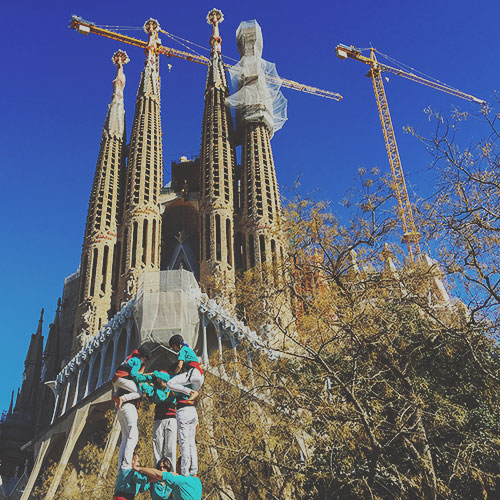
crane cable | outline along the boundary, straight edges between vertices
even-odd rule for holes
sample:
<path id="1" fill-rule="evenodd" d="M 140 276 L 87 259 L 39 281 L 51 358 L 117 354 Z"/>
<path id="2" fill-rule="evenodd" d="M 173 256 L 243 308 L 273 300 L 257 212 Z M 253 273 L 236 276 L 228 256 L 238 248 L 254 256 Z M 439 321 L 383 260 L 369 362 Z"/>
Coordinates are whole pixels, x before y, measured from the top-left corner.
<path id="1" fill-rule="evenodd" d="M 190 51 L 195 54 L 199 56 L 208 60 L 205 56 L 194 49 L 190 45 L 195 46 L 204 50 L 210 52 L 211 49 L 171 33 L 159 28 L 159 32 L 160 32 Z M 110 25 L 94 25 L 99 28 L 110 29 L 133 31 L 141 31 L 145 28 L 141 27 L 126 26 Z M 240 61 L 239 60 L 225 55 L 223 55 L 224 59 L 229 60 L 236 64 Z M 264 72 L 269 78 L 274 79 L 270 73 Z"/>
<path id="2" fill-rule="evenodd" d="M 132 31 L 143 31 L 143 27 L 124 26 L 108 25 L 95 25 L 97 28 L 112 29 Z"/>
<path id="3" fill-rule="evenodd" d="M 208 52 L 211 52 L 209 48 L 183 38 L 177 35 L 168 32 L 160 28 L 159 31 L 164 34 L 165 34 L 173 40 L 188 49 L 200 56 L 205 57 L 194 49 L 187 45 L 183 44 L 180 40 L 181 40 L 187 44 L 190 44 L 197 47 L 202 49 Z M 237 64 L 238 60 L 225 55 L 224 54 L 224 59 L 233 61 Z"/>
<path id="4" fill-rule="evenodd" d="M 166 31 L 160 28 L 159 32 L 166 35 L 174 41 L 199 56 L 204 57 L 204 56 L 190 46 L 194 46 L 209 52 L 210 52 L 210 49 L 206 47 L 181 37 L 172 33 Z M 144 27 L 130 26 L 108 25 L 94 25 L 99 28 L 110 29 L 114 29 L 122 31 L 142 31 Z M 234 58 L 224 55 L 224 59 L 230 60 L 236 62 L 237 64 L 238 60 Z"/>
<path id="5" fill-rule="evenodd" d="M 456 91 L 461 92 L 460 90 L 433 77 L 422 72 L 391 57 L 375 49 L 377 53 L 388 60 L 394 64 L 401 66 L 399 69 L 411 71 L 422 76 L 429 80 L 449 88 Z"/>

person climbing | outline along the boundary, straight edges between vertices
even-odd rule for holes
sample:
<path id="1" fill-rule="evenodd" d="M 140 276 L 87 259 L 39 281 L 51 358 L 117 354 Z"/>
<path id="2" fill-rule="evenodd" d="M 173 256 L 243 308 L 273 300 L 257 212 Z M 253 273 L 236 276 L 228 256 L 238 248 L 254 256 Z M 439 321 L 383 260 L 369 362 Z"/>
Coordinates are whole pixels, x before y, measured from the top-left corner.
<path id="1" fill-rule="evenodd" d="M 150 468 L 136 467 L 135 470 L 139 473 L 148 477 L 153 484 L 157 484 L 157 482 L 164 482 L 166 486 L 172 488 L 173 500 L 201 500 L 202 496 L 202 484 L 199 478 L 192 476 L 188 476 L 178 475 L 164 468 L 168 467 L 166 465 L 162 468 Z M 170 462 L 167 458 L 167 463 L 172 466 Z M 156 497 L 159 498 L 169 498 L 167 497 Z"/>
<path id="2" fill-rule="evenodd" d="M 142 346 L 138 349 L 134 350 L 116 370 L 112 380 L 114 391 L 112 397 L 118 410 L 120 410 L 123 403 L 140 398 L 141 395 L 135 382 L 148 380 L 146 376 L 142 375 L 146 361 L 150 358 L 150 351 L 146 346 Z"/>
<path id="3" fill-rule="evenodd" d="M 172 378 L 166 383 L 169 390 L 187 395 L 190 402 L 197 397 L 204 380 L 204 372 L 199 361 L 197 356 L 192 348 L 186 343 L 181 335 L 175 334 L 169 340 L 169 345 L 178 355 L 177 367 L 175 369 Z"/>
<path id="4" fill-rule="evenodd" d="M 176 408 L 176 395 L 170 390 L 168 396 L 164 401 L 158 398 L 152 400 L 156 403 L 153 426 L 153 451 L 156 464 L 163 457 L 169 458 L 171 464 L 175 464 L 177 453 L 177 431 Z M 162 381 L 166 386 L 171 377 L 169 373 L 163 370 L 153 372 L 153 376 L 157 380 Z M 176 472 L 174 465 L 172 472 Z"/>
<path id="5" fill-rule="evenodd" d="M 133 379 L 139 380 L 143 379 L 147 381 L 147 377 L 139 372 L 144 369 L 144 362 L 150 358 L 150 351 L 142 345 L 138 350 L 133 352 L 119 368 L 117 369 L 113 378 L 113 386 L 116 392 L 113 396 L 114 401 L 118 400 L 117 408 L 118 410 L 117 415 L 121 430 L 121 442 L 118 457 L 118 470 L 124 470 L 131 469 L 133 454 L 138 441 L 138 419 L 137 406 L 141 393 L 136 383 Z"/>
<path id="6" fill-rule="evenodd" d="M 127 469 L 123 469 L 119 470 L 115 484 L 113 500 L 133 500 L 138 493 L 148 491 L 150 484 L 148 477 L 136 471 L 135 468 L 140 466 L 140 461 L 138 455 L 134 451 L 132 458 L 131 467 Z"/>

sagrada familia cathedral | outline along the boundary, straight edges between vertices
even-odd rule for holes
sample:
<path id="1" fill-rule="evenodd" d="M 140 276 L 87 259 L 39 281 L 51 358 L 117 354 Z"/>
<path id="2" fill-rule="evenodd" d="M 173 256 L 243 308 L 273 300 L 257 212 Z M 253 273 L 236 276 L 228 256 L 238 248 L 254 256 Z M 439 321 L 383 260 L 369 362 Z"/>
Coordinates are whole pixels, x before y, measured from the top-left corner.
<path id="1" fill-rule="evenodd" d="M 176 359 L 167 348 L 169 337 L 180 332 L 208 367 L 211 353 L 234 355 L 242 339 L 263 350 L 263 332 L 253 332 L 241 321 L 236 293 L 237 274 L 262 265 L 279 271 L 287 260 L 279 192 L 270 138 L 286 119 L 286 101 L 279 90 L 277 74 L 269 76 L 275 67 L 262 59 L 263 42 L 260 27 L 254 20 L 241 23 L 236 35 L 241 61 L 231 69 L 233 92 L 230 96 L 218 25 L 224 16 L 215 8 L 206 18 L 212 27 L 210 58 L 205 86 L 200 155 L 195 159 L 182 158 L 172 164 L 172 179 L 164 185 L 160 94 L 158 21 L 150 19 L 143 25 L 148 37 L 130 138 L 126 134 L 124 105 L 126 52 L 119 50 L 111 57 L 116 70 L 111 101 L 106 114 L 88 210 L 79 269 L 65 279 L 63 291 L 44 342 L 42 311 L 37 330 L 32 336 L 25 361 L 22 386 L 0 421 L 0 498 L 28 500 L 37 481 L 50 459 L 57 465 L 45 498 L 50 500 L 56 493 L 67 463 L 111 407 L 110 391 L 112 374 L 131 350 L 146 343 L 153 353 L 148 372 Z M 119 428 L 115 426 L 105 445 L 103 467 L 109 467 L 119 436 Z M 450 302 L 439 276 L 434 276 L 432 287 L 439 303 Z M 286 299 L 284 304 L 275 304 L 277 318 L 290 317 L 294 308 Z M 270 289 L 286 278 L 278 271 L 263 284 Z M 241 165 L 237 164 L 235 150 L 241 145 Z M 230 109 L 235 109 L 235 123 Z"/>
<path id="2" fill-rule="evenodd" d="M 261 67 L 262 35 L 257 22 L 242 23 L 237 35 L 239 53 L 254 64 L 245 66 L 237 79 L 243 99 L 236 103 L 237 123 L 233 123 L 228 103 L 229 87 L 222 56 L 218 26 L 223 14 L 215 9 L 206 17 L 212 28 L 210 61 L 205 85 L 200 156 L 191 161 L 184 157 L 172 164 L 172 181 L 164 185 L 158 44 L 158 21 L 151 19 L 143 25 L 148 37 L 144 68 L 141 75 L 130 138 L 126 134 L 124 105 L 126 52 L 119 50 L 111 57 L 116 70 L 111 101 L 106 114 L 88 210 L 79 270 L 65 279 L 63 291 L 44 344 L 43 309 L 36 333 L 32 335 L 24 366 L 23 383 L 0 425 L 0 456 L 4 498 L 27 498 L 47 458 L 57 459 L 64 469 L 82 429 L 109 409 L 109 382 L 114 370 L 130 349 L 146 342 L 153 346 L 164 345 L 172 332 L 181 332 L 207 361 L 210 350 L 234 347 L 236 336 L 253 334 L 235 316 L 234 291 L 236 274 L 266 262 L 277 264 L 284 258 L 284 241 L 280 226 L 281 208 L 271 143 L 273 132 L 273 96 L 269 93 Z M 235 147 L 241 145 L 241 166 L 236 163 Z"/>

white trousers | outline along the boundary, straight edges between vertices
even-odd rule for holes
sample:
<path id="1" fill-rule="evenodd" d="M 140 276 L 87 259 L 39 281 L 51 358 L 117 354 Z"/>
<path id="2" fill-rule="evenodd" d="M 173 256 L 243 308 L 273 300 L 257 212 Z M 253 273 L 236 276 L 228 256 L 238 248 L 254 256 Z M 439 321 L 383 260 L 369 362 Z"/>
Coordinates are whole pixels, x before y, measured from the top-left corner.
<path id="1" fill-rule="evenodd" d="M 131 400 L 141 398 L 141 393 L 136 384 L 133 380 L 124 378 L 118 378 L 113 384 L 113 391 L 115 395 L 119 389 L 123 389 L 129 392 L 121 397 L 123 403 Z"/>
<path id="2" fill-rule="evenodd" d="M 137 409 L 133 403 L 124 403 L 117 414 L 121 429 L 121 443 L 118 456 L 118 470 L 132 469 L 132 460 L 134 451 L 138 441 L 138 416 Z"/>
<path id="3" fill-rule="evenodd" d="M 204 381 L 204 375 L 202 375 L 198 369 L 194 368 L 190 368 L 187 372 L 177 375 L 171 378 L 167 383 L 167 388 L 174 392 L 179 392 L 190 396 L 191 390 L 186 386 L 190 385 L 194 391 L 199 391 Z"/>
<path id="4" fill-rule="evenodd" d="M 162 457 L 166 457 L 170 460 L 173 467 L 173 472 L 176 472 L 177 444 L 177 421 L 175 417 L 173 418 L 167 418 L 154 420 L 153 425 L 153 447 L 155 462 L 155 466 Z"/>
<path id="5" fill-rule="evenodd" d="M 178 433 L 181 456 L 181 469 L 180 473 L 185 476 L 190 475 L 194 475 L 198 473 L 198 460 L 196 443 L 195 441 L 196 427 L 198 423 L 198 417 L 196 409 L 194 406 L 190 406 L 178 409 L 177 410 L 177 419 Z"/>

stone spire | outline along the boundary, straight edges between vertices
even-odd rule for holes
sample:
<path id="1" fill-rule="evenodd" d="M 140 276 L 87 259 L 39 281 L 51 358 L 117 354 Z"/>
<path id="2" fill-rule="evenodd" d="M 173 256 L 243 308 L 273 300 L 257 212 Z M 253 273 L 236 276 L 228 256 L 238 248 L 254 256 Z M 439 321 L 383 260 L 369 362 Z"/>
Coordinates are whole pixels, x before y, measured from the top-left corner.
<path id="1" fill-rule="evenodd" d="M 61 300 L 59 297 L 53 322 L 49 326 L 49 331 L 42 358 L 43 362 L 38 391 L 38 399 L 39 403 L 33 411 L 35 420 L 34 424 L 35 432 L 45 428 L 50 422 L 55 402 L 53 391 L 44 382 L 55 380 L 61 368 L 62 361 L 61 356 L 60 325 L 61 327 Z"/>
<path id="2" fill-rule="evenodd" d="M 13 411 L 14 401 L 14 391 L 13 389 L 11 396 L 10 407 L 9 405 L 8 415 L 11 415 Z"/>
<path id="3" fill-rule="evenodd" d="M 72 352 L 77 352 L 106 324 L 111 314 L 111 301 L 113 289 L 116 285 L 117 258 L 119 254 L 117 239 L 118 223 L 121 210 L 121 179 L 125 165 L 126 147 L 125 115 L 123 97 L 125 82 L 123 66 L 129 62 L 126 52 L 119 50 L 112 57 L 113 64 L 117 67 L 115 80 L 113 82 L 113 95 L 107 113 L 103 129 L 100 147 L 90 199 L 83 245 L 80 270 L 81 276 L 77 312 L 76 310 Z"/>
<path id="4" fill-rule="evenodd" d="M 206 88 L 205 92 L 209 91 L 210 88 L 219 88 L 228 93 L 228 87 L 226 75 L 221 52 L 221 46 L 222 40 L 220 36 L 218 25 L 225 19 L 221 11 L 217 9 L 212 9 L 207 15 L 207 23 L 212 26 L 212 32 L 210 40 L 211 52 L 210 61 L 207 74 Z"/>
<path id="5" fill-rule="evenodd" d="M 16 405 L 16 410 L 29 411 L 35 407 L 37 396 L 37 391 L 40 380 L 42 365 L 43 338 L 42 331 L 44 309 L 42 308 L 36 333 L 31 335 L 30 343 L 24 364 L 25 368 L 23 374 L 23 380 L 21 390 L 18 394 Z"/>
<path id="6" fill-rule="evenodd" d="M 16 395 L 14 407 L 14 411 L 16 411 L 18 408 L 19 403 L 20 405 L 20 388 L 18 387 Z"/>
<path id="7" fill-rule="evenodd" d="M 43 362 L 42 381 L 55 379 L 59 371 L 61 361 L 60 356 L 60 325 L 61 303 L 61 299 L 59 298 L 57 303 L 57 307 L 53 322 L 49 326 L 49 331 L 43 355 Z"/>
<path id="8" fill-rule="evenodd" d="M 39 320 L 36 333 L 35 335 L 39 337 L 42 335 L 43 320 L 44 312 L 44 308 L 42 308 L 41 311 Z"/>
<path id="9" fill-rule="evenodd" d="M 255 61 L 254 75 L 250 74 L 253 66 L 247 63 L 239 82 L 240 88 L 244 87 L 255 96 L 248 104 L 240 107 L 238 111 L 238 121 L 242 144 L 242 180 L 241 221 L 237 238 L 237 247 L 238 262 L 245 270 L 260 264 L 271 264 L 276 268 L 280 268 L 284 260 L 284 247 L 281 226 L 282 213 L 272 149 L 270 140 L 273 134 L 273 123 L 270 106 L 266 99 L 266 85 L 264 72 L 260 66 L 263 43 L 260 27 L 255 21 L 241 24 L 237 32 L 238 48 L 242 61 L 252 57 Z"/>
<path id="10" fill-rule="evenodd" d="M 234 236 L 234 193 L 233 179 L 235 167 L 235 152 L 232 139 L 233 129 L 229 110 L 225 104 L 225 100 L 229 93 L 227 81 L 221 53 L 221 42 L 218 25 L 223 19 L 222 11 L 214 9 L 207 14 L 207 22 L 212 25 L 211 46 L 211 54 L 206 83 L 201 148 L 201 180 L 200 225 L 201 230 L 200 247 L 200 283 L 205 290 L 210 292 L 215 291 L 219 296 L 224 295 L 230 299 L 234 285 L 235 276 L 233 244 Z"/>
<path id="11" fill-rule="evenodd" d="M 119 309 L 121 302 L 129 300 L 136 294 L 140 275 L 146 270 L 159 269 L 160 252 L 161 219 L 158 201 L 163 179 L 162 137 L 160 111 L 160 82 L 158 70 L 158 56 L 157 52 L 159 23 L 153 19 L 148 19 L 143 28 L 149 36 L 148 44 L 145 50 L 146 58 L 138 90 L 130 146 L 130 154 L 128 163 L 124 204 L 124 211 L 120 233 L 121 252 L 120 267 L 120 278 L 116 305 Z"/>

